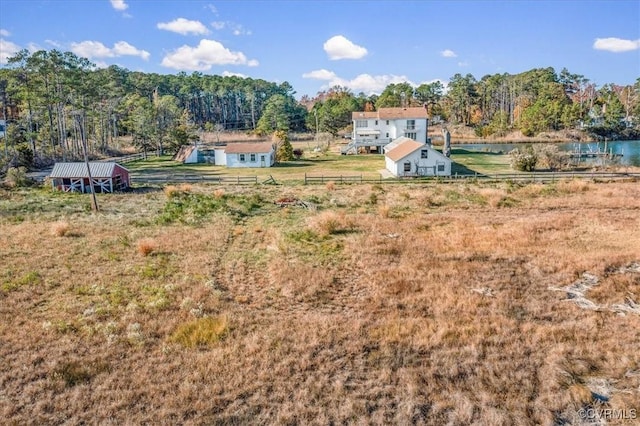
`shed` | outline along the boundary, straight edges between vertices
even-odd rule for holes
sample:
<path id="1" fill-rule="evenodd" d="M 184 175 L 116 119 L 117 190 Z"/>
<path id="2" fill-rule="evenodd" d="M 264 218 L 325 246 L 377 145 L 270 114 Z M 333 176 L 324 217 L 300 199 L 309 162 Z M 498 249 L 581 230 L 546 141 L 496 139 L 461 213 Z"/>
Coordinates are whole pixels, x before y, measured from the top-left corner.
<path id="1" fill-rule="evenodd" d="M 129 170 L 115 162 L 89 162 L 89 168 L 95 192 L 102 193 L 109 193 L 124 190 L 130 187 L 130 175 Z M 87 165 L 83 162 L 67 162 L 63 163 L 56 163 L 49 177 L 53 188 L 66 192 L 90 192 L 89 174 L 87 169 Z"/>
<path id="2" fill-rule="evenodd" d="M 224 149 L 225 159 L 225 163 L 227 167 L 271 167 L 275 162 L 275 150 L 273 144 L 269 142 L 253 143 L 237 142 L 239 143 L 228 143 Z"/>
<path id="3" fill-rule="evenodd" d="M 399 143 L 385 154 L 385 165 L 387 170 L 396 177 L 409 176 L 450 176 L 452 161 L 441 153 L 434 149 L 429 145 L 408 139 Z"/>

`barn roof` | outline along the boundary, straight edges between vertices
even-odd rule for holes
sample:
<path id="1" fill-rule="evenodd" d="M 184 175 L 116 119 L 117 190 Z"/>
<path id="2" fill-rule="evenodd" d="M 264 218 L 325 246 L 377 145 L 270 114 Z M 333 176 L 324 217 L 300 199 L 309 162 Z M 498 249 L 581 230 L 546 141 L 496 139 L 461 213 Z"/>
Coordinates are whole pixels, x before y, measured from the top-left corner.
<path id="1" fill-rule="evenodd" d="M 268 153 L 272 151 L 273 147 L 270 142 L 254 143 L 236 142 L 238 143 L 229 143 L 224 150 L 226 154 L 233 153 Z"/>
<path id="2" fill-rule="evenodd" d="M 397 146 L 386 153 L 386 156 L 395 162 L 399 161 L 417 150 L 421 148 L 425 148 L 428 146 L 424 144 L 411 139 L 407 139 L 399 144 Z"/>
<path id="3" fill-rule="evenodd" d="M 49 177 L 52 178 L 69 178 L 88 177 L 87 168 L 85 162 L 67 162 L 63 163 L 56 163 Z M 126 170 L 127 169 L 114 162 L 90 162 L 89 164 L 92 177 L 97 178 L 109 177 L 113 176 L 116 167 L 121 168 Z"/>

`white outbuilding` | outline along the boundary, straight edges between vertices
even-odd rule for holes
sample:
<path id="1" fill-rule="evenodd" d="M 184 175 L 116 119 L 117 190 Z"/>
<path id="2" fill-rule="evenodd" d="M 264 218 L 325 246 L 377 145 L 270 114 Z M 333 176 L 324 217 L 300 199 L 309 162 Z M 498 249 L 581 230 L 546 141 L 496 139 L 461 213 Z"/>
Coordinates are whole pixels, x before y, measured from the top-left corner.
<path id="1" fill-rule="evenodd" d="M 393 176 L 400 177 L 410 176 L 414 177 L 421 176 L 450 176 L 452 161 L 441 153 L 427 144 L 418 142 L 411 139 L 405 138 L 385 153 L 385 162 L 386 168 Z"/>
<path id="2" fill-rule="evenodd" d="M 252 143 L 239 142 L 237 143 L 228 143 L 224 149 L 224 164 L 228 167 L 236 168 L 240 167 L 257 168 L 272 167 L 275 162 L 275 149 L 272 143 L 268 142 Z M 216 152 L 216 160 L 219 159 Z"/>

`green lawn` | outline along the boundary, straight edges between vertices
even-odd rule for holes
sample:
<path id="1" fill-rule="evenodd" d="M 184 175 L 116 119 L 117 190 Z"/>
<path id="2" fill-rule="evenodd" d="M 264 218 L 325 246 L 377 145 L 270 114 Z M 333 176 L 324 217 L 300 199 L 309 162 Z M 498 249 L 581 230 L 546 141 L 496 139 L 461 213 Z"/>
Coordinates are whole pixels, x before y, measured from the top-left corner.
<path id="1" fill-rule="evenodd" d="M 172 160 L 170 156 L 152 157 L 144 161 L 129 163 L 125 166 L 135 175 L 153 177 L 190 175 L 213 176 L 257 176 L 260 181 L 273 176 L 276 181 L 302 181 L 305 175 L 316 176 L 361 176 L 366 179 L 375 179 L 380 178 L 380 170 L 385 168 L 384 156 L 375 154 L 349 155 L 341 155 L 337 152 L 331 151 L 326 153 L 314 152 L 304 146 L 305 152 L 301 159 L 277 164 L 270 168 L 230 168 L 206 164 L 183 164 Z M 453 173 L 463 174 L 512 172 L 509 166 L 509 156 L 494 153 L 474 152 L 453 148 L 451 157 L 454 162 Z"/>

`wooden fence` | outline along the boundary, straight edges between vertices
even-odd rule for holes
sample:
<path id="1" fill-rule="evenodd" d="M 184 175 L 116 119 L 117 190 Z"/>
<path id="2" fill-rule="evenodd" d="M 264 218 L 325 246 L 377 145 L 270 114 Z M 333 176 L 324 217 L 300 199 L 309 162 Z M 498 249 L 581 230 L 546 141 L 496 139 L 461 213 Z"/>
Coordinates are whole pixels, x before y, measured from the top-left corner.
<path id="1" fill-rule="evenodd" d="M 307 184 L 320 184 L 328 182 L 341 183 L 360 183 L 365 182 L 362 175 L 356 176 L 342 176 L 344 175 L 336 176 L 308 176 L 305 172 L 304 179 L 304 183 Z"/>
<path id="2" fill-rule="evenodd" d="M 585 180 L 602 181 L 625 180 L 636 180 L 640 179 L 640 173 L 589 172 L 538 172 L 534 173 L 515 173 L 493 174 L 456 174 L 449 176 L 409 177 L 385 178 L 381 177 L 377 178 L 367 178 L 360 175 L 342 176 L 310 176 L 305 174 L 304 181 L 305 184 L 322 184 L 330 181 L 336 183 L 386 183 L 390 184 L 397 183 L 441 183 L 466 181 L 470 180 L 485 181 L 508 181 L 526 183 L 551 183 L 563 180 L 581 179 Z"/>
<path id="3" fill-rule="evenodd" d="M 154 184 L 175 183 L 201 183 L 224 184 L 234 184 L 238 185 L 249 184 L 259 184 L 258 176 L 214 176 L 187 174 L 137 175 L 139 174 L 132 174 L 132 180 L 136 183 Z"/>
<path id="4" fill-rule="evenodd" d="M 126 163 L 143 160 L 148 158 L 157 156 L 157 154 L 154 150 L 153 152 L 143 153 L 137 153 L 123 156 L 107 158 L 98 161 L 102 162 L 109 162 Z"/>

